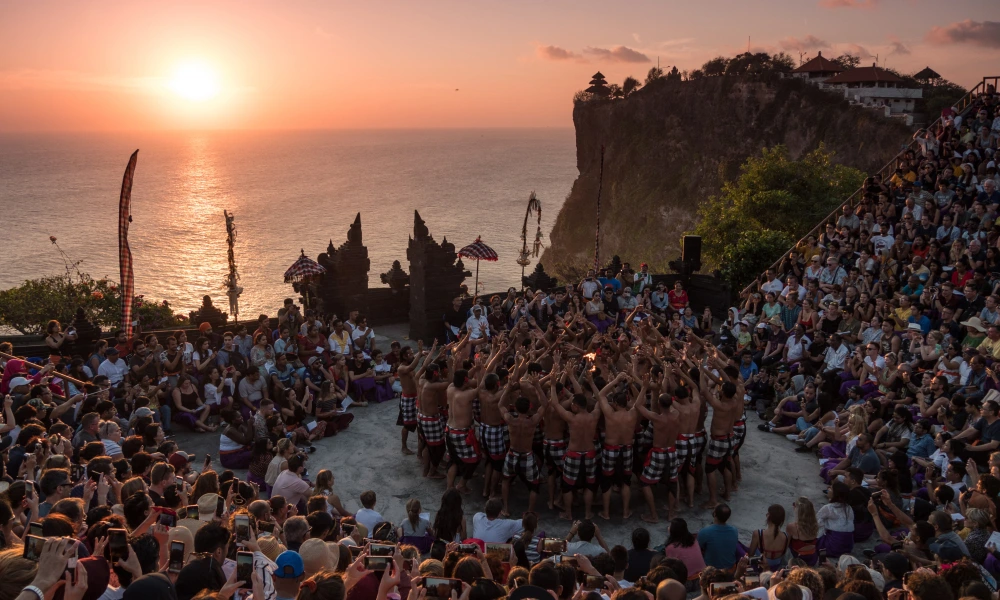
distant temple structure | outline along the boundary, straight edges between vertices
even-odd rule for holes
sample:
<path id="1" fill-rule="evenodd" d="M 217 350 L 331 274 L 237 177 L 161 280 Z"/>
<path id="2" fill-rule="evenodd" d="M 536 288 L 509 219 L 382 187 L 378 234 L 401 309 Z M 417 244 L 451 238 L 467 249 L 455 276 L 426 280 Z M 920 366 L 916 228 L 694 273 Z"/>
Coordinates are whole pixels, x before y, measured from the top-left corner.
<path id="1" fill-rule="evenodd" d="M 804 79 L 812 83 L 817 83 L 824 82 L 828 79 L 842 72 L 842 67 L 836 62 L 823 57 L 822 52 L 818 52 L 817 56 L 813 58 L 791 71 L 791 77 Z"/>
<path id="2" fill-rule="evenodd" d="M 839 73 L 819 83 L 820 89 L 842 93 L 845 99 L 857 104 L 884 112 L 885 116 L 902 118 L 908 126 L 912 124 L 916 100 L 922 98 L 923 89 L 909 87 L 902 78 L 873 64 L 869 67 L 860 67 Z"/>

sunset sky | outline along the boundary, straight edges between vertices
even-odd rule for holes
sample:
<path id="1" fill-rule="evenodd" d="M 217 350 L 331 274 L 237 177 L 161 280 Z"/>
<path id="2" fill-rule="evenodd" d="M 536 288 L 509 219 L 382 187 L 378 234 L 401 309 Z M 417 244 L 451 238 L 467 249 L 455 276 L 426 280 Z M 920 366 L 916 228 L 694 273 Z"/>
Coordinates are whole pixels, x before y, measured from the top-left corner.
<path id="1" fill-rule="evenodd" d="M 836 55 L 847 51 L 911 74 L 928 65 L 947 78 L 968 87 L 984 75 L 1000 75 L 1000 2 L 996 0 L 877 0 L 631 1 L 611 2 L 548 0 L 539 2 L 505 0 L 332 2 L 315 0 L 269 1 L 72 2 L 0 0 L 0 131 L 98 131 L 109 130 L 374 128 L 571 126 L 571 99 L 597 69 L 618 83 L 629 74 L 641 79 L 659 56 L 660 64 L 691 70 L 716 55 L 732 55 L 747 48 L 777 52 Z"/>

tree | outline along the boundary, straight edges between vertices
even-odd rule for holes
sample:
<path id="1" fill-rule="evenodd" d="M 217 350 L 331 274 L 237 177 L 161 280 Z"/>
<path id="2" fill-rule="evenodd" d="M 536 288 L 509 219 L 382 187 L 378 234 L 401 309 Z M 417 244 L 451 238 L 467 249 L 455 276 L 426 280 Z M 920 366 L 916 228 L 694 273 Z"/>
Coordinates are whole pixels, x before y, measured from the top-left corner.
<path id="1" fill-rule="evenodd" d="M 706 77 L 719 76 L 725 74 L 729 59 L 725 57 L 719 56 L 708 61 L 702 66 L 701 70 Z"/>
<path id="2" fill-rule="evenodd" d="M 25 334 L 38 334 L 44 332 L 48 320 L 55 319 L 65 324 L 72 321 L 77 308 L 82 308 L 88 319 L 98 325 L 112 327 L 120 324 L 121 291 L 118 285 L 106 278 L 96 280 L 84 273 L 71 274 L 27 280 L 20 286 L 0 291 L 0 324 Z M 134 315 L 145 328 L 171 327 L 181 322 L 183 317 L 175 316 L 166 301 L 160 303 L 144 301 L 142 295 L 134 298 Z"/>
<path id="3" fill-rule="evenodd" d="M 736 292 L 741 290 L 749 284 L 795 243 L 795 239 L 787 233 L 770 229 L 759 231 L 746 231 L 741 234 L 736 244 L 725 249 L 722 258 L 722 276 Z"/>
<path id="4" fill-rule="evenodd" d="M 624 93 L 622 88 L 619 84 L 611 83 L 608 88 L 611 93 L 611 97 L 617 99 L 624 98 Z"/>
<path id="5" fill-rule="evenodd" d="M 664 73 L 662 69 L 655 66 L 650 68 L 645 79 L 645 85 L 649 85 L 651 82 L 659 80 L 664 77 Z"/>
<path id="6" fill-rule="evenodd" d="M 695 69 L 690 72 L 688 79 L 691 80 L 695 80 L 703 78 L 706 76 L 702 69 Z"/>
<path id="7" fill-rule="evenodd" d="M 762 235 L 766 231 L 773 231 L 796 240 L 818 223 L 860 186 L 865 176 L 860 170 L 832 163 L 831 155 L 822 146 L 798 160 L 791 160 L 786 146 L 778 145 L 750 158 L 742 166 L 737 180 L 725 183 L 720 194 L 712 197 L 698 208 L 699 222 L 693 233 L 702 237 L 705 261 L 726 268 L 727 250 L 731 261 L 734 256 L 731 251 L 745 238 Z M 782 253 L 777 251 L 769 260 L 776 260 Z"/>
<path id="8" fill-rule="evenodd" d="M 845 53 L 832 60 L 842 67 L 845 71 L 856 68 L 860 65 L 860 57 L 858 56 Z"/>
<path id="9" fill-rule="evenodd" d="M 625 98 L 628 98 L 629 96 L 640 88 L 642 84 L 638 80 L 631 76 L 627 76 L 623 82 L 621 87 Z"/>
<path id="10" fill-rule="evenodd" d="M 677 67 L 673 66 L 671 70 L 665 76 L 666 80 L 671 81 L 681 81 L 681 74 Z"/>

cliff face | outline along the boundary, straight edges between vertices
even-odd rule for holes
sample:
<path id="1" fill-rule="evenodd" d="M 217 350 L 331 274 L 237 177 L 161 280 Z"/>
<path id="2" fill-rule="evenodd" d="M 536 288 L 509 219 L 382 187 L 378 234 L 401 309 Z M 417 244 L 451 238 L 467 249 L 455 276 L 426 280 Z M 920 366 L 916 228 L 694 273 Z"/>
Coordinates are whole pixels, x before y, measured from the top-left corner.
<path id="1" fill-rule="evenodd" d="M 699 203 L 718 193 L 724 181 L 737 177 L 741 163 L 764 148 L 783 143 L 795 159 L 823 144 L 836 161 L 868 172 L 878 169 L 897 153 L 912 133 L 902 124 L 854 107 L 801 81 L 781 80 L 769 84 L 726 77 L 716 77 L 687 82 L 658 81 L 623 100 L 575 103 L 574 111 L 579 175 L 557 218 L 542 260 L 548 271 L 566 276 L 593 263 L 596 200 L 600 167 L 600 148 L 605 147 L 601 219 L 601 262 L 606 263 L 615 253 L 635 267 L 647 261 L 654 272 L 667 272 L 667 262 L 679 256 L 680 235 L 694 227 Z"/>

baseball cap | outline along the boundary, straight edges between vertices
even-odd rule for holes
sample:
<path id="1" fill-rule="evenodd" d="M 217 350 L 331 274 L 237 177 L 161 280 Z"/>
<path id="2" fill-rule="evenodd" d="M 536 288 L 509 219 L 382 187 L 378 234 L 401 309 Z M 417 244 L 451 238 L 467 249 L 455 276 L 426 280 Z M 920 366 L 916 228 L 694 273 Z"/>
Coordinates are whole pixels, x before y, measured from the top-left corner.
<path id="1" fill-rule="evenodd" d="M 148 417 L 153 416 L 153 412 L 150 408 L 143 406 L 145 407 L 140 407 L 136 409 L 133 413 L 133 417 L 137 418 Z"/>
<path id="2" fill-rule="evenodd" d="M 311 366 L 317 361 L 321 359 L 317 356 L 313 356 L 308 359 L 308 366 Z"/>
<path id="3" fill-rule="evenodd" d="M 106 351 L 106 355 L 115 354 L 119 354 L 119 352 L 117 348 L 113 346 L 109 346 Z"/>
<path id="4" fill-rule="evenodd" d="M 215 493 L 206 493 L 199 497 L 197 504 L 198 508 L 199 520 L 204 521 L 211 521 L 216 515 L 218 500 L 222 497 Z"/>
<path id="5" fill-rule="evenodd" d="M 202 322 L 199 326 L 198 328 L 201 333 L 203 333 L 212 328 L 211 324 L 207 322 Z"/>
<path id="6" fill-rule="evenodd" d="M 193 455 L 189 458 L 186 452 L 178 451 L 171 455 L 168 460 L 169 464 L 173 466 L 175 470 L 179 471 L 188 465 L 193 457 Z"/>
<path id="7" fill-rule="evenodd" d="M 273 574 L 274 577 L 281 578 L 296 578 L 300 576 L 304 573 L 304 564 L 300 555 L 294 551 L 286 550 L 278 555 L 275 561 L 277 567 Z"/>
<path id="8" fill-rule="evenodd" d="M 10 380 L 9 387 L 11 389 L 22 386 L 30 385 L 30 381 L 24 377 L 15 377 Z"/>

